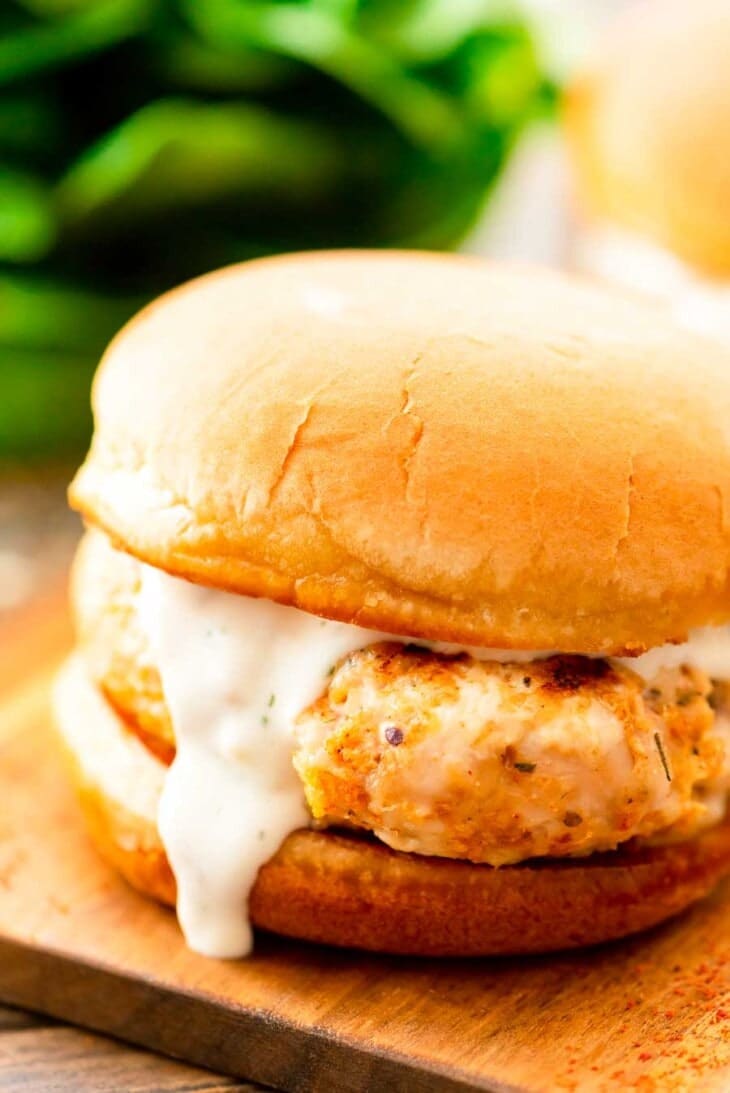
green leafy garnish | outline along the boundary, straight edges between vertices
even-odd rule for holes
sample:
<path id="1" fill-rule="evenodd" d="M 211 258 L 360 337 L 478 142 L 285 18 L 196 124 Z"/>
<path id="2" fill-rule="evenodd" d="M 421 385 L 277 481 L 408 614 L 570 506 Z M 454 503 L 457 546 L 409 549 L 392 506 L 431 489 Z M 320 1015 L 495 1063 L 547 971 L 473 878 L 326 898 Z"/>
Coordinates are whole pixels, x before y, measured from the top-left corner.
<path id="1" fill-rule="evenodd" d="M 548 96 L 527 31 L 519 18 L 478 0 L 98 0 L 16 0 L 0 10 L 0 456 L 59 451 L 83 445 L 89 432 L 88 383 L 104 345 L 137 307 L 163 290 L 201 272 L 243 259 L 289 250 L 345 246 L 448 248 L 457 245 L 476 219 L 524 123 L 544 107 Z"/>

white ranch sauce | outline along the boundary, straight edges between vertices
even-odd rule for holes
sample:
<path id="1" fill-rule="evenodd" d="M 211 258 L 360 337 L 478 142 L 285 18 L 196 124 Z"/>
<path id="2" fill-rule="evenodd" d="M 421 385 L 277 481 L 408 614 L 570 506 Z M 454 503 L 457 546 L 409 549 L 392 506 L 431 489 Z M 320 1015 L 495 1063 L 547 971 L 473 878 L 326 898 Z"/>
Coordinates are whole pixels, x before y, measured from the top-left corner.
<path id="1" fill-rule="evenodd" d="M 274 855 L 288 834 L 310 822 L 302 787 L 292 765 L 293 725 L 297 716 L 325 690 L 332 668 L 344 655 L 380 640 L 410 640 L 324 619 L 292 607 L 202 587 L 144 565 L 139 612 L 157 663 L 175 732 L 177 755 L 165 778 L 158 817 L 160 833 L 178 886 L 178 917 L 190 948 L 210 957 L 238 957 L 251 951 L 252 934 L 245 907 L 260 867 Z M 653 674 L 661 664 L 692 663 L 724 678 L 730 674 L 730 629 L 714 628 L 695 632 L 687 646 L 666 646 L 624 663 L 641 674 Z M 529 661 L 550 653 L 467 648 L 478 658 L 503 661 Z M 463 647 L 419 640 L 418 644 L 446 653 L 458 653 Z"/>
<path id="2" fill-rule="evenodd" d="M 288 834 L 310 822 L 301 785 L 292 765 L 292 728 L 295 717 L 324 691 L 331 666 L 348 652 L 380 636 L 270 602 L 207 589 L 144 566 L 139 612 L 154 652 L 175 731 L 177 755 L 165 779 L 158 820 L 160 833 L 178 885 L 178 917 L 190 947 L 210 957 L 237 957 L 251 950 L 251 932 L 246 913 L 247 899 L 261 865 L 272 857 Z"/>
<path id="3" fill-rule="evenodd" d="M 576 243 L 576 260 L 581 269 L 656 298 L 668 304 L 676 321 L 692 331 L 730 343 L 730 284 L 726 280 L 704 277 L 668 251 L 630 232 L 610 227 L 597 227 L 580 233 Z"/>

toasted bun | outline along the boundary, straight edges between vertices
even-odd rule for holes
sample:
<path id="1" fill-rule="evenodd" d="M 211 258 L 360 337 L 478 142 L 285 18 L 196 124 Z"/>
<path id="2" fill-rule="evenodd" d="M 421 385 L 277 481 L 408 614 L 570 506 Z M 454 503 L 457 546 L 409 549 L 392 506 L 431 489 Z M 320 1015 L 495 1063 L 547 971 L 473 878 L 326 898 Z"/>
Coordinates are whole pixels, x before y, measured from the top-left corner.
<path id="1" fill-rule="evenodd" d="M 730 618 L 730 353 L 670 327 L 660 310 L 546 271 L 494 267 L 474 259 L 406 253 L 346 252 L 294 256 L 239 265 L 190 283 L 144 310 L 111 344 L 93 388 L 96 430 L 91 452 L 71 487 L 72 502 L 123 549 L 177 575 L 392 633 L 486 646 L 606 653 L 631 652 L 684 636 L 689 628 Z"/>
<path id="2" fill-rule="evenodd" d="M 597 943 L 645 929 L 677 913 L 709 891 L 730 866 L 730 824 L 725 824 L 686 844 L 593 856 L 589 860 L 498 868 L 393 852 L 379 843 L 347 835 L 302 830 L 294 833 L 260 872 L 249 902 L 254 925 L 288 936 L 335 945 L 386 952 L 428 955 L 488 955 L 550 951 Z M 103 855 L 134 887 L 166 904 L 175 905 L 175 883 L 157 831 L 155 817 L 164 768 L 123 726 L 88 679 L 79 659 L 67 664 L 56 688 L 56 707 L 60 731 L 92 838 Z"/>
<path id="3" fill-rule="evenodd" d="M 707 273 L 721 276 L 730 274 L 730 4 L 724 0 L 645 0 L 624 15 L 590 68 L 581 74 L 565 96 L 565 124 L 577 173 L 578 195 L 588 213 L 637 231 Z"/>

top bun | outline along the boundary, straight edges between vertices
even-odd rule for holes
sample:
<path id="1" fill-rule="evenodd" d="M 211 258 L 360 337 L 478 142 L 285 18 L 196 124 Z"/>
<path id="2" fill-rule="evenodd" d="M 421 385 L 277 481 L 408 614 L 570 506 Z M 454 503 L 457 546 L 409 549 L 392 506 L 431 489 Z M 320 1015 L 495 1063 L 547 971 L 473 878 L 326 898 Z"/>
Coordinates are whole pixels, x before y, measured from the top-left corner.
<path id="1" fill-rule="evenodd" d="M 191 282 L 148 307 L 121 332 L 107 352 L 93 385 L 96 430 L 90 454 L 71 487 L 72 503 L 124 550 L 175 575 L 393 633 L 483 646 L 611 653 L 632 652 L 685 635 L 688 627 L 730 619 L 730 353 L 668 324 L 659 308 L 543 270 L 495 267 L 470 258 L 390 252 L 342 252 L 299 255 L 240 264 Z"/>
<path id="2" fill-rule="evenodd" d="M 730 274 L 730 0 L 646 0 L 621 17 L 590 69 L 581 74 L 567 94 L 565 105 L 566 129 L 576 168 L 578 195 L 587 212 L 644 235 L 706 273 L 720 276 Z"/>

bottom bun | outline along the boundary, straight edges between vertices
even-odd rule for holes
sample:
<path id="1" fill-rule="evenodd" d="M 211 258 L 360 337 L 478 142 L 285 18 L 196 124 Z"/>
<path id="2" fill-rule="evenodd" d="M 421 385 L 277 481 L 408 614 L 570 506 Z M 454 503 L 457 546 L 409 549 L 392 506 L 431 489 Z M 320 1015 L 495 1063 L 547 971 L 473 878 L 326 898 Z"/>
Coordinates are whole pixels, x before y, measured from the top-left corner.
<path id="1" fill-rule="evenodd" d="M 344 833 L 297 830 L 260 871 L 250 899 L 250 916 L 255 926 L 287 936 L 332 945 L 390 953 L 435 956 L 499 955 L 544 952 L 595 944 L 641 931 L 676 914 L 707 894 L 730 868 L 730 822 L 726 821 L 688 842 L 658 847 L 631 848 L 578 860 L 551 860 L 501 868 L 395 852 L 372 839 Z M 175 904 L 175 881 L 156 828 L 156 811 L 165 769 L 126 729 L 87 676 L 79 660 L 73 657 L 60 675 L 56 691 L 57 721 L 91 835 L 100 852 L 134 887 L 166 904 Z"/>

